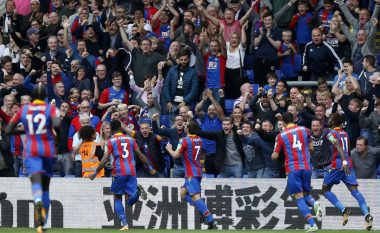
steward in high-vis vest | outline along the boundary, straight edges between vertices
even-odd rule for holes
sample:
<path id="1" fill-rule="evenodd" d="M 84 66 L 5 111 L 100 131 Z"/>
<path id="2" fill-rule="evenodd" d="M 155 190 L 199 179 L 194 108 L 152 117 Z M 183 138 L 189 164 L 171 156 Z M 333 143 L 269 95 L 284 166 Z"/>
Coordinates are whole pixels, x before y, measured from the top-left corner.
<path id="1" fill-rule="evenodd" d="M 96 137 L 96 133 L 95 129 L 91 126 L 84 126 L 79 130 L 79 135 L 83 142 L 79 150 L 80 156 L 81 154 L 82 164 L 82 177 L 87 178 L 90 174 L 94 173 L 102 158 L 104 153 L 100 145 L 95 142 L 94 141 Z M 104 169 L 102 169 L 97 175 L 96 177 L 104 177 Z"/>

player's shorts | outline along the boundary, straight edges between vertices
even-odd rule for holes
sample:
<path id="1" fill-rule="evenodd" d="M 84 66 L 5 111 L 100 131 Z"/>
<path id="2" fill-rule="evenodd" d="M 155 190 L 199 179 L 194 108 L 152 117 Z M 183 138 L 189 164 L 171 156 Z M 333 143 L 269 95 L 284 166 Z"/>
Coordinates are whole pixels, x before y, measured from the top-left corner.
<path id="1" fill-rule="evenodd" d="M 185 180 L 185 182 L 183 186 L 184 187 L 188 190 L 189 195 L 194 195 L 200 193 L 201 193 L 201 177 L 186 177 Z"/>
<path id="2" fill-rule="evenodd" d="M 26 170 L 28 175 L 32 175 L 38 173 L 40 173 L 46 176 L 51 177 L 53 176 L 53 169 L 55 161 L 55 159 L 53 158 L 39 157 L 27 157 L 29 158 L 25 158 L 24 163 L 26 167 Z"/>
<path id="3" fill-rule="evenodd" d="M 136 176 L 113 176 L 112 179 L 111 192 L 115 194 L 122 195 L 126 193 L 127 194 L 131 196 L 132 195 L 136 192 L 137 192 L 137 181 Z"/>
<path id="4" fill-rule="evenodd" d="M 331 186 L 337 184 L 339 184 L 341 180 L 345 185 L 349 185 L 356 186 L 358 185 L 355 174 L 354 169 L 350 168 L 350 174 L 346 174 L 344 170 L 342 169 L 333 169 L 328 172 L 325 176 L 323 181 L 323 185 L 327 186 Z"/>
<path id="5" fill-rule="evenodd" d="M 293 195 L 297 193 L 306 192 L 310 192 L 311 190 L 311 176 L 312 172 L 309 170 L 296 170 L 298 171 L 293 171 L 289 173 L 287 178 L 288 194 Z"/>

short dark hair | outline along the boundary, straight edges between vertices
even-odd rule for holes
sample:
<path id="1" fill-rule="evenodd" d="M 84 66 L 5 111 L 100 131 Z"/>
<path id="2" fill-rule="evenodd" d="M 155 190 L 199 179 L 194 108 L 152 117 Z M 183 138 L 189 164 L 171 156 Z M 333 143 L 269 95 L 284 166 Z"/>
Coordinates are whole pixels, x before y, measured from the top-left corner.
<path id="1" fill-rule="evenodd" d="M 317 84 L 319 87 L 319 85 L 327 83 L 327 81 L 325 77 L 319 77 L 317 80 Z"/>
<path id="2" fill-rule="evenodd" d="M 230 117 L 224 117 L 222 120 L 222 122 L 227 121 L 231 123 L 232 124 L 233 123 L 233 119 Z"/>
<path id="3" fill-rule="evenodd" d="M 252 130 L 254 128 L 253 124 L 249 121 L 244 121 L 243 120 L 242 125 L 248 125 Z"/>
<path id="4" fill-rule="evenodd" d="M 273 16 L 272 12 L 268 11 L 269 12 L 264 13 L 262 17 L 263 19 L 269 17 L 270 16 L 273 20 Z"/>
<path id="5" fill-rule="evenodd" d="M 96 132 L 94 128 L 91 126 L 84 126 L 80 128 L 79 133 L 79 137 L 84 141 L 91 141 L 93 140 L 93 136 Z"/>
<path id="6" fill-rule="evenodd" d="M 178 53 L 177 57 L 187 56 L 190 57 L 191 53 L 189 48 L 182 48 Z"/>
<path id="7" fill-rule="evenodd" d="M 120 130 L 121 130 L 121 124 L 119 120 L 112 120 L 110 123 L 111 130 L 112 132 L 116 132 Z"/>
<path id="8" fill-rule="evenodd" d="M 112 75 L 112 79 L 118 77 L 122 77 L 122 74 L 118 71 L 114 71 Z"/>
<path id="9" fill-rule="evenodd" d="M 190 134 L 195 134 L 195 135 L 199 134 L 200 130 L 200 128 L 198 124 L 195 120 L 190 120 L 192 121 L 188 122 L 186 126 Z"/>
<path id="10" fill-rule="evenodd" d="M 344 58 L 342 61 L 343 65 L 345 63 L 350 63 L 348 64 L 353 65 L 353 61 L 349 58 Z"/>
<path id="11" fill-rule="evenodd" d="M 298 3 L 298 5 L 306 5 L 304 6 L 309 7 L 308 1 L 303 0 L 299 0 Z"/>
<path id="12" fill-rule="evenodd" d="M 326 105 L 319 103 L 321 104 L 317 104 L 315 107 L 315 108 L 318 107 L 322 107 L 326 112 Z"/>
<path id="13" fill-rule="evenodd" d="M 363 57 L 365 58 L 363 59 L 367 59 L 366 60 L 371 66 L 375 66 L 375 62 L 376 60 L 374 56 L 372 55 L 367 55 Z"/>
<path id="14" fill-rule="evenodd" d="M 323 124 L 322 120 L 317 118 L 313 118 L 312 121 L 312 122 L 315 121 L 319 122 L 322 126 Z"/>
<path id="15" fill-rule="evenodd" d="M 294 118 L 292 114 L 288 112 L 286 112 L 282 114 L 282 120 L 285 124 L 289 124 L 294 122 Z"/>
<path id="16" fill-rule="evenodd" d="M 366 137 L 360 136 L 357 138 L 357 142 L 359 140 L 363 140 L 365 145 L 368 146 L 368 139 Z"/>

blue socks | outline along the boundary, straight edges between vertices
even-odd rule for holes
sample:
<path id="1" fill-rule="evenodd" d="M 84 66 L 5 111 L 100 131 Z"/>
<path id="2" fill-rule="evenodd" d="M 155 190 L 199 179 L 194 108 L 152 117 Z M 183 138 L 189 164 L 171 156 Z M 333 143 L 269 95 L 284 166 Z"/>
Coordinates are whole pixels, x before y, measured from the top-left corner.
<path id="1" fill-rule="evenodd" d="M 214 220 L 212 214 L 211 215 L 208 209 L 208 208 L 205 203 L 202 199 L 197 199 L 199 200 L 196 200 L 194 204 L 195 204 L 195 206 L 201 214 L 207 218 L 208 223 L 214 222 Z"/>
<path id="2" fill-rule="evenodd" d="M 315 224 L 314 220 L 304 198 L 300 198 L 296 200 L 297 202 L 298 208 L 302 215 L 308 222 L 311 225 L 309 226 L 314 226 Z"/>
<path id="3" fill-rule="evenodd" d="M 304 196 L 304 199 L 307 205 L 311 207 L 314 207 L 315 201 L 315 199 L 310 195 L 306 195 L 308 196 Z"/>
<path id="4" fill-rule="evenodd" d="M 368 208 L 367 207 L 366 202 L 362 194 L 357 190 L 353 190 L 351 193 L 352 195 L 357 201 L 361 209 L 364 216 L 368 214 L 369 214 Z"/>
<path id="5" fill-rule="evenodd" d="M 122 199 L 115 199 L 114 204 L 115 206 L 114 207 L 115 211 L 117 214 L 122 223 L 123 226 L 128 226 L 127 219 L 125 212 L 124 207 L 122 203 Z"/>
<path id="6" fill-rule="evenodd" d="M 130 206 L 134 205 L 138 200 L 139 198 L 139 194 L 137 190 L 133 195 L 129 195 L 129 199 L 127 200 L 127 204 Z"/>
<path id="7" fill-rule="evenodd" d="M 50 200 L 49 191 L 43 191 L 42 198 L 43 206 L 45 210 L 46 215 L 45 220 L 45 224 L 47 223 L 48 215 L 50 204 Z"/>
<path id="8" fill-rule="evenodd" d="M 184 199 L 186 201 L 190 204 L 190 205 L 195 206 L 195 202 L 191 199 L 193 198 L 188 194 L 187 194 Z"/>
<path id="9" fill-rule="evenodd" d="M 345 208 L 342 203 L 338 200 L 335 194 L 330 191 L 328 191 L 324 193 L 324 196 L 337 208 L 342 212 L 343 212 Z"/>
<path id="10" fill-rule="evenodd" d="M 34 202 L 34 203 L 41 202 L 42 200 L 42 185 L 39 183 L 32 183 L 32 194 Z"/>

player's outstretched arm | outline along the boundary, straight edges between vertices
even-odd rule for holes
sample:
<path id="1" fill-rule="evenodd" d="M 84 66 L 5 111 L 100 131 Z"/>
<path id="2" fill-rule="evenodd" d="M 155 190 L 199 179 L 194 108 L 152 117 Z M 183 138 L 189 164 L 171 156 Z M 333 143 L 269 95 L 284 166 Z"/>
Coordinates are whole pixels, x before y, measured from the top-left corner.
<path id="1" fill-rule="evenodd" d="M 89 178 L 92 180 L 95 179 L 96 175 L 104 168 L 106 164 L 109 160 L 110 155 L 108 153 L 106 149 L 103 157 L 95 171 L 95 172 L 90 175 L 89 174 Z"/>

